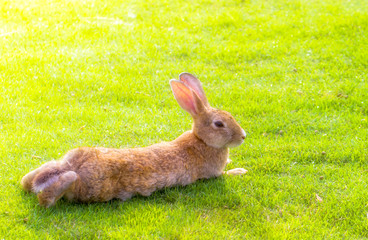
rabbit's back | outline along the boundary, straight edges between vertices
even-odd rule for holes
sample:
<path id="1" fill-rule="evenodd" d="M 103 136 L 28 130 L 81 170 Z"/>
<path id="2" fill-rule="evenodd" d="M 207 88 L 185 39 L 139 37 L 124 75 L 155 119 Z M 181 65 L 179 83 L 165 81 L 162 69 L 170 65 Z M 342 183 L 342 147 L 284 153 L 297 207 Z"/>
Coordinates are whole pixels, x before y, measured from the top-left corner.
<path id="1" fill-rule="evenodd" d="M 144 148 L 122 149 L 98 148 L 80 148 L 72 150 L 66 155 L 62 161 L 68 166 L 68 169 L 77 173 L 79 177 L 74 186 L 66 195 L 70 200 L 75 200 L 84 202 L 97 201 L 106 201 L 115 198 L 120 198 L 124 200 L 136 194 L 147 196 L 151 194 L 155 190 L 175 185 L 186 185 L 194 182 L 197 178 L 195 163 L 190 154 L 191 151 L 184 151 L 174 144 L 170 142 L 157 144 Z"/>

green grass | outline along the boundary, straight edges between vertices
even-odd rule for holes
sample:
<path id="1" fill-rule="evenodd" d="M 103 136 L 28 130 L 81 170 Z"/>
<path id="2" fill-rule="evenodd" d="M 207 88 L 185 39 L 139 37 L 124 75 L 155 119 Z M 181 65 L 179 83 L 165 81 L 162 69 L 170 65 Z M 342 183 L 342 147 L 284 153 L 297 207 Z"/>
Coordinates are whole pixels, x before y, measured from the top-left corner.
<path id="1" fill-rule="evenodd" d="M 107 1 L 3 0 L 0 4 L 0 239 L 77 239 L 110 238 L 185 239 L 368 239 L 368 43 L 368 2 L 363 0 L 237 1 L 233 0 L 213 1 L 149 1 L 145 0 Z M 22 192 L 19 182 L 22 176 L 46 161 L 59 158 L 68 150 L 80 146 L 126 147 L 145 146 L 158 142 L 171 140 L 190 128 L 192 119 L 176 104 L 167 81 L 184 71 L 190 72 L 201 78 L 211 105 L 231 112 L 249 135 L 243 145 L 230 151 L 233 162 L 227 169 L 242 167 L 249 170 L 246 176 L 226 177 L 197 182 L 193 185 L 162 190 L 149 197 L 136 197 L 124 203 L 117 201 L 84 205 L 60 201 L 54 208 L 44 209 L 38 206 L 36 197 Z M 316 200 L 316 194 L 322 198 L 322 202 Z"/>

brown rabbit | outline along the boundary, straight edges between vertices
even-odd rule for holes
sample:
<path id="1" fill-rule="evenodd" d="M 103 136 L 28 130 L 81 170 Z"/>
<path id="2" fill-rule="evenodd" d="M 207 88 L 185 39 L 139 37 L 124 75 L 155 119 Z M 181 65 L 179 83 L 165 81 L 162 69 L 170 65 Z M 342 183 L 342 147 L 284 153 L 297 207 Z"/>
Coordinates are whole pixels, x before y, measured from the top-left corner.
<path id="1" fill-rule="evenodd" d="M 194 121 L 192 130 L 184 133 L 173 141 L 160 143 L 145 148 L 119 149 L 96 147 L 86 147 L 74 149 L 68 152 L 61 160 L 48 162 L 23 177 L 21 183 L 25 191 L 36 193 L 41 206 L 49 207 L 55 204 L 57 200 L 64 196 L 69 200 L 80 202 L 95 202 L 108 201 L 115 198 L 126 200 L 137 194 L 148 196 L 156 190 L 176 185 L 186 185 L 194 182 L 199 179 L 217 177 L 223 174 L 237 175 L 246 173 L 246 169 L 238 168 L 223 173 L 223 170 L 228 162 L 228 148 L 242 144 L 246 136 L 244 131 L 229 113 L 210 107 L 201 84 L 199 80 L 189 73 L 182 73 L 179 77 L 180 81 L 174 80 L 170 81 L 172 91 L 177 101 L 182 108 L 191 114 Z"/>

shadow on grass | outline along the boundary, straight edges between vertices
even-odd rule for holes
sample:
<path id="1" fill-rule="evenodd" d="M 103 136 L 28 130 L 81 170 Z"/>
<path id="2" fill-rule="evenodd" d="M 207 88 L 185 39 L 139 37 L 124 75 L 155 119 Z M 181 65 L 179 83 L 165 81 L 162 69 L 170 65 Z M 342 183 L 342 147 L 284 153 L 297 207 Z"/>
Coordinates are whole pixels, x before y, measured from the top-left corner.
<path id="1" fill-rule="evenodd" d="M 107 202 L 86 204 L 69 202 L 64 199 L 60 199 L 53 207 L 46 209 L 38 205 L 37 197 L 33 194 L 21 192 L 21 200 L 24 206 L 27 210 L 23 212 L 24 222 L 25 228 L 39 236 L 49 236 L 61 234 L 65 236 L 65 233 L 74 238 L 84 237 L 82 238 L 108 237 L 108 233 L 103 229 L 107 228 L 113 231 L 120 231 L 122 227 L 129 229 L 134 229 L 137 224 L 151 226 L 159 226 L 163 229 L 167 228 L 160 225 L 160 220 L 165 225 L 172 224 L 180 219 L 180 221 L 204 221 L 197 218 L 212 211 L 216 212 L 219 211 L 235 209 L 243 205 L 244 201 L 236 192 L 230 190 L 225 178 L 220 177 L 216 179 L 200 180 L 193 184 L 184 187 L 180 186 L 167 188 L 154 192 L 150 197 L 136 196 L 131 199 L 124 202 L 116 199 Z"/>

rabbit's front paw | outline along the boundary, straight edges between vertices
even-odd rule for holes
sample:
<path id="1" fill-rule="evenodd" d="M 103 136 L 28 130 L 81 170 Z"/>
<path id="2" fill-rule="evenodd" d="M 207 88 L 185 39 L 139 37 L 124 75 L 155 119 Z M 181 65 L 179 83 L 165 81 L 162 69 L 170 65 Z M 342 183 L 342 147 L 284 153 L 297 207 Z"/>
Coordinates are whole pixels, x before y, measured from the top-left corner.
<path id="1" fill-rule="evenodd" d="M 241 168 L 236 168 L 225 172 L 225 174 L 230 175 L 243 175 L 248 172 L 246 171 L 248 170 Z"/>

